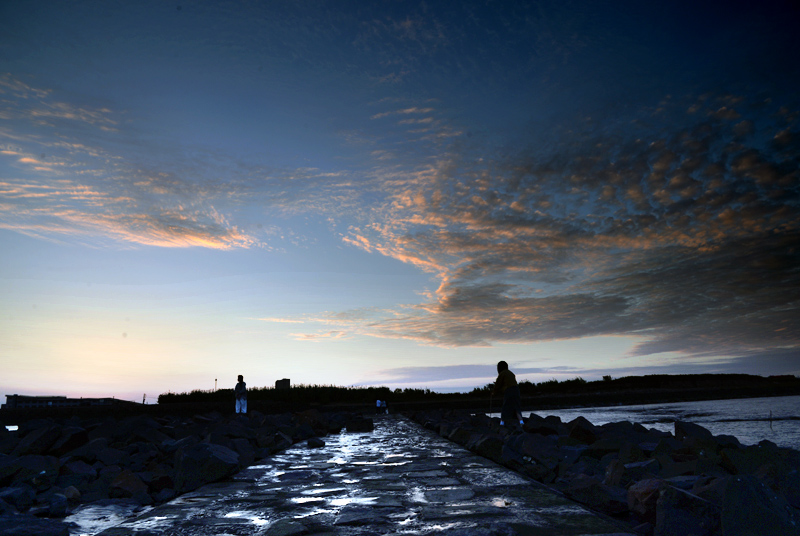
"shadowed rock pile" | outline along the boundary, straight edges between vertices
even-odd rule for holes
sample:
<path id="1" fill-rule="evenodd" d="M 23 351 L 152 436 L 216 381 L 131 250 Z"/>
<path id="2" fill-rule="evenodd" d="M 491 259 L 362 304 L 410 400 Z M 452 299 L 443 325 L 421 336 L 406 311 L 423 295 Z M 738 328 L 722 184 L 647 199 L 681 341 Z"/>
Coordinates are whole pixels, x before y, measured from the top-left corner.
<path id="1" fill-rule="evenodd" d="M 259 460 L 306 439 L 311 447 L 325 445 L 319 437 L 347 428 L 371 429 L 372 421 L 352 414 L 308 412 L 267 416 L 254 411 L 247 415 L 224 416 L 216 413 L 191 417 L 152 417 L 144 415 L 123 419 L 82 419 L 75 417 L 61 421 L 46 419 L 22 423 L 17 431 L 10 432 L 0 425 L 0 535 L 15 533 L 7 531 L 23 522 L 26 534 L 67 534 L 66 524 L 47 522 L 47 518 L 63 518 L 77 504 L 121 500 L 146 505 L 162 503 L 207 483 L 226 478 Z"/>
<path id="2" fill-rule="evenodd" d="M 714 436 L 706 429 L 690 422 L 675 422 L 675 434 L 646 428 L 636 423 L 620 422 L 597 426 L 580 417 L 566 424 L 554 416 L 543 418 L 535 414 L 524 420 L 523 429 L 512 432 L 499 425 L 499 419 L 462 412 L 433 412 L 415 413 L 410 417 L 428 428 L 476 453 L 558 490 L 568 497 L 594 510 L 630 523 L 635 532 L 646 535 L 666 536 L 679 535 L 800 535 L 800 452 L 780 447 L 766 440 L 754 446 L 743 446 L 732 436 Z"/>

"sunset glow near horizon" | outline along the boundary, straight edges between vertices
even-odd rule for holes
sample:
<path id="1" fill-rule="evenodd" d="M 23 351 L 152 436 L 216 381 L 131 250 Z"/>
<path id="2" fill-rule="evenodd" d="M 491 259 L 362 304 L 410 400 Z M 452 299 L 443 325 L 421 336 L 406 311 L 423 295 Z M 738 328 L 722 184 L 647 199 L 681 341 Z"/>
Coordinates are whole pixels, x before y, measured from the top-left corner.
<path id="1" fill-rule="evenodd" d="M 800 13 L 789 1 L 760 6 L 734 2 L 466 2 L 3 2 L 0 12 L 0 394 L 114 397 L 154 403 L 159 393 L 233 387 L 240 373 L 251 388 L 290 378 L 292 383 L 467 391 L 494 381 L 496 362 L 504 358 L 521 381 L 671 373 L 800 374 Z"/>

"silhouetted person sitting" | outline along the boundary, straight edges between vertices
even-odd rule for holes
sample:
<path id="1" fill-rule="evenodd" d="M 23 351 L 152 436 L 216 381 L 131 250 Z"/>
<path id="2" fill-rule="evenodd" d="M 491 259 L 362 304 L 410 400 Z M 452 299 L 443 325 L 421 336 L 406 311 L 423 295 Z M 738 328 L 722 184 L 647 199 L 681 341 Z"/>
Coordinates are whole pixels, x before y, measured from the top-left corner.
<path id="1" fill-rule="evenodd" d="M 504 361 L 500 361 L 497 365 L 498 376 L 492 392 L 492 396 L 502 394 L 503 398 L 503 403 L 501 411 L 501 424 L 511 428 L 517 428 L 521 423 L 521 411 L 520 392 L 515 375 L 508 368 L 508 364 Z"/>
<path id="2" fill-rule="evenodd" d="M 246 384 L 243 380 L 243 376 L 238 374 L 238 382 L 235 387 L 234 391 L 235 397 L 235 411 L 238 415 L 239 413 L 246 414 L 247 412 L 247 395 Z"/>

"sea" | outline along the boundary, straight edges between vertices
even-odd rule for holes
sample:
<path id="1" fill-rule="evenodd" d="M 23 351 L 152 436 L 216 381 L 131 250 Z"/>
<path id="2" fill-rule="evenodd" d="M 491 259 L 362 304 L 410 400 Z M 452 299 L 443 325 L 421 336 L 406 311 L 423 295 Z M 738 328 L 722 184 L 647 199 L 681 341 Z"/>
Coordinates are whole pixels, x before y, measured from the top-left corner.
<path id="1" fill-rule="evenodd" d="M 611 422 L 626 421 L 637 422 L 646 427 L 674 433 L 674 421 L 687 421 L 701 425 L 716 435 L 726 434 L 734 436 L 744 445 L 758 444 L 761 440 L 768 440 L 780 446 L 800 450 L 800 396 L 772 397 L 718 400 L 707 401 L 596 407 L 583 407 L 567 409 L 532 411 L 543 418 L 552 415 L 560 417 L 563 422 L 568 422 L 581 415 L 597 426 Z M 499 417 L 499 412 L 491 415 Z M 530 412 L 524 411 L 526 417 Z"/>

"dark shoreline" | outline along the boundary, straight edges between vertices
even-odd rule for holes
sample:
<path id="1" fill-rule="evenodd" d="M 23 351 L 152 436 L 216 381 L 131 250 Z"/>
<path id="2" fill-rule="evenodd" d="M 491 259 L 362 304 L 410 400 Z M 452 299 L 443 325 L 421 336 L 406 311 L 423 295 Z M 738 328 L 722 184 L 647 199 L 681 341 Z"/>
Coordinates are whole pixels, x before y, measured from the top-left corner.
<path id="1" fill-rule="evenodd" d="M 703 387 L 682 389 L 643 389 L 581 393 L 564 393 L 521 397 L 524 412 L 545 412 L 549 410 L 623 406 L 787 396 L 800 396 L 800 385 L 780 386 L 760 386 L 753 388 L 732 388 L 708 389 Z M 229 403 L 211 402 L 191 402 L 186 403 L 152 404 L 128 404 L 105 407 L 92 407 L 0 409 L 0 425 L 17 425 L 34 419 L 80 417 L 112 417 L 122 418 L 144 414 L 153 417 L 172 415 L 190 416 L 210 412 L 233 413 L 233 405 Z M 455 399 L 394 402 L 389 398 L 389 407 L 392 412 L 422 411 L 439 409 L 472 411 L 482 413 L 499 412 L 501 400 L 465 395 Z M 267 415 L 300 412 L 310 410 L 326 412 L 357 412 L 374 413 L 374 402 L 356 403 L 330 403 L 326 404 L 254 400 L 249 402 L 251 409 Z"/>

